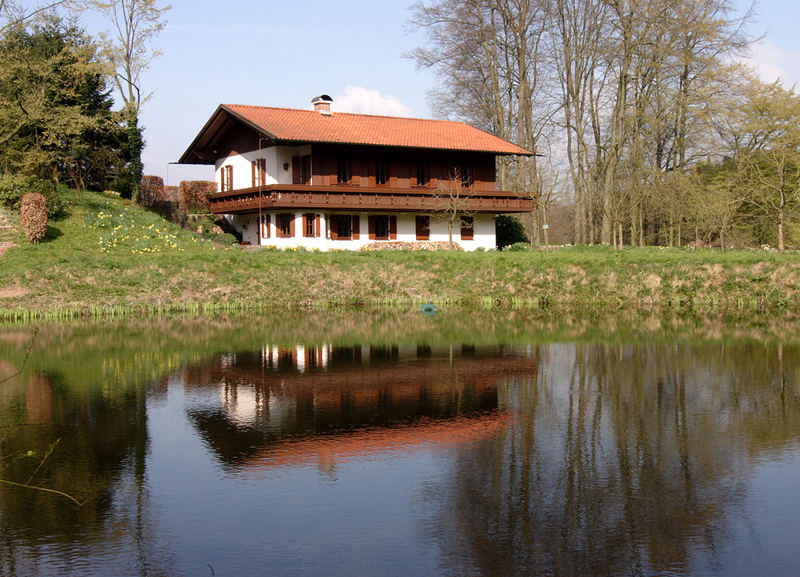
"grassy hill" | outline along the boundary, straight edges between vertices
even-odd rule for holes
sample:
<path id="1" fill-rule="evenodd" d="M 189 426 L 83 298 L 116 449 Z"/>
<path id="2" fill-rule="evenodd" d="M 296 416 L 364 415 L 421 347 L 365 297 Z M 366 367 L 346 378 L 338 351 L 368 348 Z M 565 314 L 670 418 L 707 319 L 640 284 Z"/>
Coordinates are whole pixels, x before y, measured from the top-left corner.
<path id="1" fill-rule="evenodd" d="M 615 251 L 607 247 L 576 247 L 553 251 L 490 252 L 480 253 L 387 251 L 371 252 L 244 251 L 235 246 L 215 242 L 174 226 L 157 215 L 113 196 L 88 192 L 70 193 L 68 218 L 50 223 L 47 240 L 36 245 L 26 244 L 20 233 L 17 244 L 0 256 L 0 319 L 193 311 L 303 308 L 349 306 L 411 306 L 431 301 L 443 305 L 521 308 L 576 313 L 633 310 L 732 314 L 751 316 L 753 311 L 794 315 L 800 295 L 800 256 L 797 252 L 729 251 L 651 248 Z"/>

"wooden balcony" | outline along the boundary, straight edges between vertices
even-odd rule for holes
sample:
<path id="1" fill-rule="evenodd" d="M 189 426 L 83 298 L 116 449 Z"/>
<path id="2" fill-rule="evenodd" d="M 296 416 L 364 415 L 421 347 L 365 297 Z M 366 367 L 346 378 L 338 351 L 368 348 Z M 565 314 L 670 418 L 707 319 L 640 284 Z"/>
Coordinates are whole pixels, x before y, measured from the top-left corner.
<path id="1" fill-rule="evenodd" d="M 443 209 L 447 204 L 447 200 L 433 195 L 434 188 L 415 188 L 357 187 L 347 185 L 268 185 L 218 193 L 208 196 L 211 213 L 222 214 L 251 213 L 260 209 L 269 211 L 282 210 L 293 211 L 314 210 L 364 212 L 368 211 L 405 212 L 432 212 Z M 463 199 L 459 200 L 464 212 L 495 214 L 529 212 L 535 208 L 535 203 L 532 199 L 520 197 L 509 191 L 465 191 Z"/>

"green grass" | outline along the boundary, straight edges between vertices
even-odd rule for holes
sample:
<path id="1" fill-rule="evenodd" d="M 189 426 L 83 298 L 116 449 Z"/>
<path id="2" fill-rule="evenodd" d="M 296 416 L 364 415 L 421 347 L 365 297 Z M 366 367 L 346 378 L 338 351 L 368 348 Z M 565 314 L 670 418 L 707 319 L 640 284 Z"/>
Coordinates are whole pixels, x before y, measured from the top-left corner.
<path id="1" fill-rule="evenodd" d="M 372 252 L 246 251 L 197 236 L 167 222 L 157 215 L 112 196 L 85 192 L 69 195 L 69 217 L 50 223 L 47 240 L 37 245 L 24 243 L 0 256 L 0 319 L 69 318 L 77 316 L 123 316 L 174 312 L 199 314 L 218 311 L 348 307 L 407 307 L 429 302 L 478 308 L 541 309 L 576 312 L 652 311 L 665 309 L 696 314 L 719 312 L 748 316 L 755 311 L 794 315 L 800 295 L 800 256 L 797 252 L 731 251 L 649 248 L 570 247 L 555 251 L 499 252 L 492 251 L 480 253 L 387 251 Z"/>

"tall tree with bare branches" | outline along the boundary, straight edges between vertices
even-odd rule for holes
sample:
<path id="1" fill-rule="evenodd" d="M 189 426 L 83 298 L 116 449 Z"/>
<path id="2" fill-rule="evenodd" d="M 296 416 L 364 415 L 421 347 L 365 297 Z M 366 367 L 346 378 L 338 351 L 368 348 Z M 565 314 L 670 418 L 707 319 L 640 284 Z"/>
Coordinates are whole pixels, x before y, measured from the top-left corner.
<path id="1" fill-rule="evenodd" d="M 134 200 L 138 200 L 143 168 L 141 157 L 144 144 L 139 120 L 141 107 L 152 93 L 144 90 L 142 84 L 142 76 L 154 59 L 160 55 L 159 51 L 152 48 L 151 43 L 165 27 L 167 13 L 171 9 L 170 5 L 159 7 L 155 0 L 115 0 L 111 1 L 91 0 L 91 5 L 110 20 L 112 31 L 103 35 L 104 54 L 111 68 L 117 90 L 124 103 L 127 132 L 127 142 L 129 193 Z"/>

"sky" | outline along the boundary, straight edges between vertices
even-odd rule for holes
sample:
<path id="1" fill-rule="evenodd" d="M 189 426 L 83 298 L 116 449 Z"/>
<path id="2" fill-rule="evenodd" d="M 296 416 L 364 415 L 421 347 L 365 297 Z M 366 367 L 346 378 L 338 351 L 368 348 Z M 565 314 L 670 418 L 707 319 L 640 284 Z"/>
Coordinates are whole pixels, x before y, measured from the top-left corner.
<path id="1" fill-rule="evenodd" d="M 145 174 L 161 175 L 170 186 L 186 179 L 213 179 L 213 168 L 174 165 L 220 103 L 243 104 L 309 109 L 312 97 L 328 93 L 333 99 L 333 111 L 432 118 L 426 95 L 437 83 L 432 71 L 418 70 L 408 53 L 425 42 L 424 33 L 411 30 L 407 22 L 411 14 L 408 1 L 376 0 L 282 0 L 231 0 L 227 2 L 200 0 L 173 0 L 166 27 L 152 44 L 163 54 L 152 63 L 142 80 L 142 91 L 153 93 L 142 109 L 141 123 L 144 128 L 145 148 L 143 155 Z M 782 78 L 786 85 L 800 84 L 800 3 L 795 0 L 761 0 L 757 5 L 757 17 L 749 33 L 763 37 L 748 59 L 765 81 Z M 109 25 L 88 14 L 81 19 L 89 34 L 95 34 Z M 734 0 L 744 10 L 748 4 L 743 0 Z"/>

